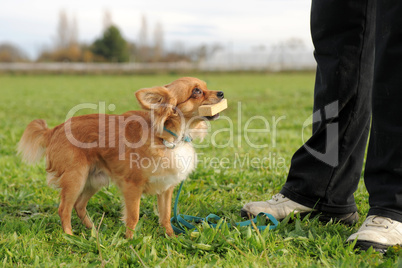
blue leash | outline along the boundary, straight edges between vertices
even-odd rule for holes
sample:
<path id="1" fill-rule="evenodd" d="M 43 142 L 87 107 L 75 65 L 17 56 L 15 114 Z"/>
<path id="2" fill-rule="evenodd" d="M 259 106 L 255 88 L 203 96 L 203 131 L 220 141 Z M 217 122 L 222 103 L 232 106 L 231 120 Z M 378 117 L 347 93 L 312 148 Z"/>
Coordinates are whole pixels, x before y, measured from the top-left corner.
<path id="1" fill-rule="evenodd" d="M 192 216 L 188 215 L 178 214 L 178 204 L 179 198 L 182 188 L 184 181 L 181 182 L 181 183 L 175 199 L 174 207 L 173 211 L 174 215 L 171 219 L 171 225 L 173 229 L 176 234 L 184 233 L 188 229 L 195 229 L 196 231 L 196 226 L 195 226 L 189 222 L 201 223 L 204 222 L 208 223 L 211 227 L 216 228 L 217 224 L 213 223 L 218 221 L 222 218 L 214 214 L 210 214 L 205 218 Z M 277 220 L 270 214 L 261 212 L 254 219 L 235 223 L 236 227 L 240 227 L 252 225 L 252 221 L 256 225 L 257 223 L 257 217 L 261 216 L 265 216 L 274 224 L 269 226 L 269 230 L 275 229 L 279 224 Z M 267 227 L 267 225 L 256 226 L 259 231 L 264 231 Z M 227 224 L 230 229 L 231 225 L 227 222 Z"/>
<path id="2" fill-rule="evenodd" d="M 173 136 L 177 138 L 178 137 L 177 134 L 171 131 L 165 127 L 163 129 L 167 132 Z M 184 136 L 183 139 L 183 141 L 187 142 L 191 142 L 192 140 L 193 139 L 189 136 Z"/>

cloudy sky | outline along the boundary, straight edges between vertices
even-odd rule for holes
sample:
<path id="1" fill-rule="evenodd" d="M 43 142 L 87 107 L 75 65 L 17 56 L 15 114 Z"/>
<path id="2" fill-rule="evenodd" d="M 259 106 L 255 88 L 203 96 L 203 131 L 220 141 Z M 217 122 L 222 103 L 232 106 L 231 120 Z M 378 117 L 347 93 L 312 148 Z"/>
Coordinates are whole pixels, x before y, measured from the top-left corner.
<path id="1" fill-rule="evenodd" d="M 312 47 L 309 30 L 309 12 L 311 0 L 205 0 L 201 1 L 177 0 L 162 1 L 150 0 L 116 0 L 112 1 L 96 0 L 13 0 L 0 3 L 0 43 L 9 42 L 16 44 L 28 53 L 31 57 L 35 57 L 44 47 L 51 47 L 54 43 L 59 14 L 64 9 L 70 18 L 75 16 L 78 24 L 78 35 L 80 41 L 90 43 L 101 35 L 105 9 L 110 11 L 113 23 L 119 27 L 125 38 L 131 41 L 137 41 L 142 16 L 146 17 L 151 37 L 154 26 L 159 22 L 163 27 L 165 43 L 169 45 L 180 42 L 190 45 L 219 43 L 234 50 L 245 50 L 262 45 L 269 46 L 290 38 L 301 38 L 308 47 Z"/>

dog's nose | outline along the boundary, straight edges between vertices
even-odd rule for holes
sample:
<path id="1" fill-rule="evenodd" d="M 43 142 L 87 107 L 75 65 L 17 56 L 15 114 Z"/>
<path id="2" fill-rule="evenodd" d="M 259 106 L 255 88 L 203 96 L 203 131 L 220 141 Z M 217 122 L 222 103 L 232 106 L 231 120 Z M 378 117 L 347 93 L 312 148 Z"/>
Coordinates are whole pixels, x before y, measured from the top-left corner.
<path id="1" fill-rule="evenodd" d="M 223 99 L 224 97 L 224 92 L 222 91 L 218 91 L 217 93 L 217 97 Z"/>

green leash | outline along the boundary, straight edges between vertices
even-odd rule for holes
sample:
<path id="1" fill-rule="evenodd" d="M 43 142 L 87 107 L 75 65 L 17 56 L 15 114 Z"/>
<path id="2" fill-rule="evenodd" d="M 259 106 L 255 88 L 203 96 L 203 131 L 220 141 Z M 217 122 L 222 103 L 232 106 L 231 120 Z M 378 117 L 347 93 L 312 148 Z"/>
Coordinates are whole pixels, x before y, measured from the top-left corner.
<path id="1" fill-rule="evenodd" d="M 171 219 L 171 225 L 173 229 L 176 234 L 184 233 L 188 229 L 196 229 L 196 225 L 195 227 L 190 221 L 198 224 L 204 222 L 208 223 L 211 227 L 216 228 L 217 224 L 216 224 L 211 221 L 218 222 L 221 218 L 214 214 L 210 214 L 205 218 L 192 216 L 188 215 L 178 214 L 178 204 L 179 198 L 182 188 L 184 181 L 182 181 L 179 187 L 175 200 L 174 207 L 173 211 L 174 215 Z M 275 229 L 279 224 L 277 220 L 270 214 L 261 212 L 254 219 L 235 223 L 236 227 L 240 227 L 252 225 L 252 223 L 257 224 L 257 217 L 264 216 L 268 218 L 274 225 L 269 225 L 269 230 Z M 256 226 L 260 232 L 267 228 L 267 225 Z M 230 229 L 231 225 L 227 222 L 227 224 Z"/>

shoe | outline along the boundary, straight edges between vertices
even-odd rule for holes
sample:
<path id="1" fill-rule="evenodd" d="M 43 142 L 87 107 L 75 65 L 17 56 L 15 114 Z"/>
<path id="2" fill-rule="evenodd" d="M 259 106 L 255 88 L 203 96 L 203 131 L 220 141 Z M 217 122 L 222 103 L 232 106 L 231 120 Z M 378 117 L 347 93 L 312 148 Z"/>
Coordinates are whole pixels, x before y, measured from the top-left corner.
<path id="1" fill-rule="evenodd" d="M 241 217 L 255 216 L 259 214 L 260 212 L 264 212 L 272 215 L 277 219 L 283 219 L 291 213 L 309 213 L 315 210 L 314 209 L 304 206 L 293 201 L 283 195 L 279 193 L 275 195 L 271 199 L 267 201 L 253 202 L 245 204 L 241 210 Z"/>
<path id="2" fill-rule="evenodd" d="M 241 210 L 241 215 L 243 218 L 247 218 L 258 215 L 260 212 L 264 212 L 273 215 L 276 219 L 281 220 L 288 216 L 291 212 L 298 213 L 303 217 L 309 214 L 314 217 L 314 216 L 318 216 L 320 221 L 327 222 L 331 221 L 338 222 L 349 225 L 353 225 L 357 222 L 359 217 L 357 212 L 348 213 L 344 214 L 328 213 L 323 213 L 316 210 L 300 204 L 289 199 L 282 194 L 278 193 L 279 194 L 274 195 L 271 200 L 259 202 L 255 202 L 247 203 Z"/>
<path id="3" fill-rule="evenodd" d="M 359 248 L 363 250 L 367 250 L 371 247 L 378 252 L 385 253 L 390 246 L 398 245 L 402 245 L 402 223 L 391 219 L 386 217 L 372 215 L 368 216 L 358 231 L 350 236 L 347 240 L 348 243 L 353 242 L 356 238 L 357 240 L 354 248 Z"/>

